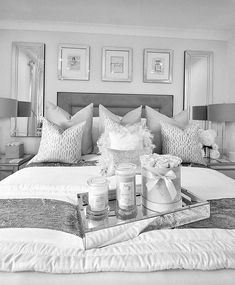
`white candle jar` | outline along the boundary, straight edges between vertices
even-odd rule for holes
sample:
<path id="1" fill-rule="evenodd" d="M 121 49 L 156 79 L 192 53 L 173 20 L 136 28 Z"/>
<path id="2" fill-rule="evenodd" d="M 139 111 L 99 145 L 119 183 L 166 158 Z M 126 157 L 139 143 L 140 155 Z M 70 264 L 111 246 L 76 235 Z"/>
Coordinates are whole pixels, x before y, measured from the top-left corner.
<path id="1" fill-rule="evenodd" d="M 118 165 L 115 172 L 116 176 L 116 186 L 117 184 L 116 195 L 117 202 L 116 209 L 116 216 L 120 219 L 130 219 L 136 217 L 137 213 L 136 200 L 136 186 L 135 177 L 136 169 L 136 165 L 131 163 L 123 163 Z"/>
<path id="2" fill-rule="evenodd" d="M 108 195 L 108 180 L 103 177 L 102 177 L 96 176 L 98 177 L 94 177 L 90 178 L 87 182 L 89 187 L 88 197 L 87 216 L 89 219 L 96 220 L 100 220 L 106 218 L 109 212 Z"/>

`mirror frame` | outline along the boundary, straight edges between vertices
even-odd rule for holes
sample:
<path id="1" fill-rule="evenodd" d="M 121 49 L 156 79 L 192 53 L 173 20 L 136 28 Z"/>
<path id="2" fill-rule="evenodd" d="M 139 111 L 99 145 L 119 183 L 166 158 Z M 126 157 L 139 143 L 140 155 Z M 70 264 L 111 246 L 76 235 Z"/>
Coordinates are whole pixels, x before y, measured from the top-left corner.
<path id="1" fill-rule="evenodd" d="M 186 50 L 184 53 L 184 87 L 183 106 L 183 110 L 188 109 L 189 115 L 190 120 L 191 118 L 191 111 L 192 85 L 191 71 L 192 67 L 192 59 L 196 57 L 206 58 L 207 62 L 207 82 L 206 101 L 206 105 L 213 103 L 213 53 L 212 51 Z"/>
<path id="2" fill-rule="evenodd" d="M 40 99 L 41 105 L 41 109 L 40 109 L 38 114 L 36 116 L 40 118 L 38 126 L 39 125 L 35 131 L 35 135 L 25 135 L 17 134 L 15 130 L 16 130 L 17 126 L 17 117 L 11 119 L 11 136 L 14 137 L 40 137 L 41 135 L 41 125 L 40 123 L 41 119 L 44 115 L 45 90 L 45 44 L 40 42 L 18 42 L 14 41 L 13 43 L 12 41 L 12 68 L 11 72 L 12 76 L 11 81 L 11 97 L 19 101 L 21 101 L 18 97 L 18 62 L 19 52 L 20 48 L 24 47 L 28 48 L 32 47 L 37 48 L 42 48 L 43 70 L 42 80 L 43 84 L 42 91 L 42 95 Z"/>

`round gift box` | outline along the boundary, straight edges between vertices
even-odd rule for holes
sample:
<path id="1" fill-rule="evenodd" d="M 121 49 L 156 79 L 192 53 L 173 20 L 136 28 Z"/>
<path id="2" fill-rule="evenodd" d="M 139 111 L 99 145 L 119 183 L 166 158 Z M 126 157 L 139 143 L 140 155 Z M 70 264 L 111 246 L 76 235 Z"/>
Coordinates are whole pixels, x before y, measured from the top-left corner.
<path id="1" fill-rule="evenodd" d="M 154 203 L 147 200 L 142 197 L 143 213 L 145 215 L 153 214 L 157 212 L 158 213 L 165 212 L 174 211 L 174 210 L 182 207 L 182 199 L 173 203 Z"/>
<path id="2" fill-rule="evenodd" d="M 142 166 L 142 202 L 143 206 L 155 212 L 171 211 L 177 208 L 182 207 L 181 190 L 181 170 L 180 166 L 172 168 L 158 168 L 151 171 Z M 172 197 L 172 190 L 168 188 L 170 183 L 170 187 L 174 189 L 174 194 Z M 151 188 L 147 187 L 148 183 L 153 183 Z M 172 180 L 172 175 L 175 176 Z M 155 185 L 153 182 L 155 179 Z"/>

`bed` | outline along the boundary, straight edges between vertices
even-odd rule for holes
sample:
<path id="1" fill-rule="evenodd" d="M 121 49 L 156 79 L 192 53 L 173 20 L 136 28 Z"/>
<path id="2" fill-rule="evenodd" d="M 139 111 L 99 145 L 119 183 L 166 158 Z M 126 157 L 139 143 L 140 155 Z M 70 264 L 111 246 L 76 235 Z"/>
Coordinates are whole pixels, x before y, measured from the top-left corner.
<path id="1" fill-rule="evenodd" d="M 134 239 L 96 249 L 84 251 L 80 239 L 67 233 L 47 229 L 21 228 L 0 228 L 0 276 L 1 284 L 49 284 L 53 283 L 58 284 L 95 284 L 117 284 L 121 282 L 128 284 L 176 284 L 180 282 L 184 284 L 233 284 L 235 276 L 235 229 L 180 229 L 144 232 Z M 92 165 L 74 166 L 70 167 L 62 166 L 58 167 L 48 166 L 29 167 L 21 170 L 0 182 L 0 193 L 1 199 L 20 198 L 39 198 L 55 199 L 70 202 L 75 204 L 77 191 L 86 191 L 85 182 L 91 174 L 99 174 L 99 167 Z M 80 108 L 92 102 L 94 103 L 94 117 L 98 116 L 97 107 L 100 103 L 106 106 L 121 116 L 131 109 L 147 102 L 152 107 L 169 116 L 173 115 L 173 96 L 162 95 L 106 94 L 93 94 L 58 92 L 58 106 L 74 115 Z M 235 198 L 235 181 L 212 169 L 193 167 L 182 167 L 182 186 L 204 199 L 215 199 L 228 198 L 232 200 Z M 93 154 L 84 157 L 86 161 L 93 161 L 98 158 Z"/>

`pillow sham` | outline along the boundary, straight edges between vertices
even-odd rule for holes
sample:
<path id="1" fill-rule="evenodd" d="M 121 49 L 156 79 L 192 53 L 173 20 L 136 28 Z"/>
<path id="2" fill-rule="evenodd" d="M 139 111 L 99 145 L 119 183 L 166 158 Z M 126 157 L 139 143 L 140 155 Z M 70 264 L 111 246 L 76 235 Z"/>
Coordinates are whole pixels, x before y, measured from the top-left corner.
<path id="1" fill-rule="evenodd" d="M 105 118 L 108 118 L 113 121 L 122 125 L 134 124 L 141 121 L 142 106 L 139 107 L 129 112 L 122 117 L 116 115 L 100 104 L 99 107 L 99 135 L 100 135 L 104 132 L 105 128 Z"/>
<path id="2" fill-rule="evenodd" d="M 183 162 L 205 164 L 205 162 L 203 158 L 201 149 L 202 145 L 199 140 L 199 136 L 198 132 L 199 130 L 199 126 L 194 124 L 190 124 L 183 130 L 176 126 L 163 122 L 161 124 L 162 148 L 163 154 L 168 154 L 180 157 Z"/>
<path id="3" fill-rule="evenodd" d="M 59 126 L 63 129 L 65 130 L 75 125 L 84 121 L 85 121 L 85 124 L 82 139 L 82 147 L 81 151 L 83 155 L 91 153 L 93 148 L 92 135 L 93 110 L 93 103 L 89 104 L 89 105 L 82 109 L 72 116 L 67 112 L 59 107 L 48 101 L 46 104 L 46 118 L 51 122 Z"/>
<path id="4" fill-rule="evenodd" d="M 51 122 L 44 118 L 43 121 L 41 142 L 39 148 L 37 155 L 31 160 L 30 160 L 29 164 L 33 162 L 53 162 L 72 163 L 76 163 L 80 160 L 81 156 L 81 146 L 83 130 L 85 125 L 85 122 L 75 125 L 65 130 L 59 126 Z"/>
<path id="5" fill-rule="evenodd" d="M 154 152 L 161 154 L 162 152 L 162 148 L 161 129 L 161 122 L 166 122 L 173 125 L 183 129 L 187 126 L 189 122 L 187 110 L 183 111 L 172 118 L 170 118 L 164 115 L 148 106 L 145 107 L 146 124 L 147 126 L 150 130 L 153 135 L 154 135 L 153 142 L 155 146 Z"/>

